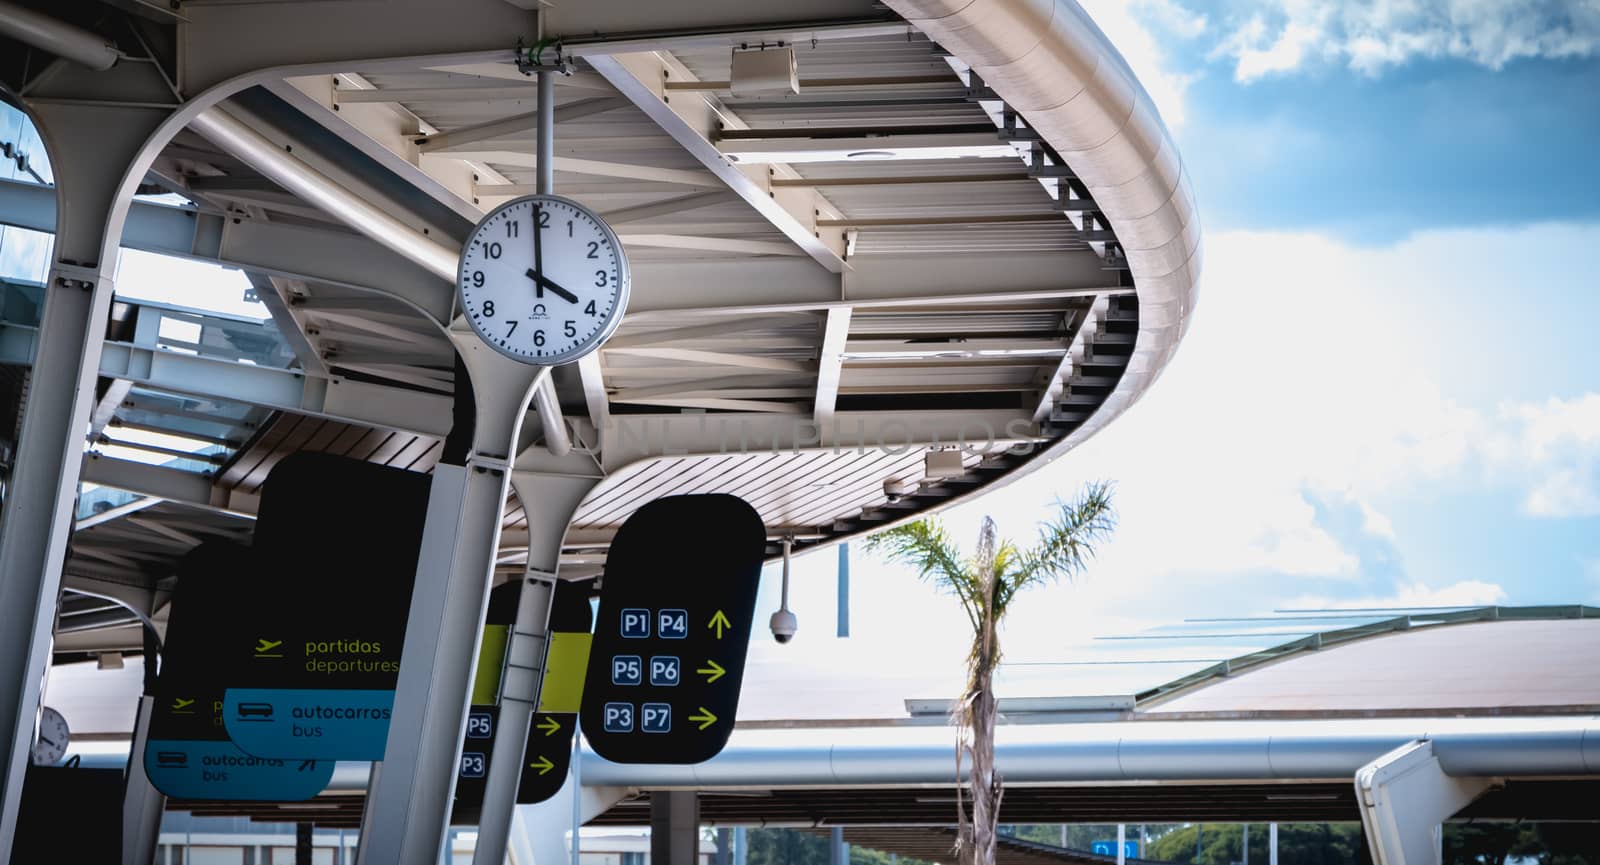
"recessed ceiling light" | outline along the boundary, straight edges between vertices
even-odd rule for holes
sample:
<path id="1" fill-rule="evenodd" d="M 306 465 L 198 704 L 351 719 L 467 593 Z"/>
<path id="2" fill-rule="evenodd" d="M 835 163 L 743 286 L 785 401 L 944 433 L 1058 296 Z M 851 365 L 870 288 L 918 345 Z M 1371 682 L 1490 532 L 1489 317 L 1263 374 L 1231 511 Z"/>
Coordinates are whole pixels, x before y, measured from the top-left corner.
<path id="1" fill-rule="evenodd" d="M 893 159 L 895 155 L 892 151 L 878 150 L 866 150 L 847 153 L 847 159 L 858 160 Z"/>

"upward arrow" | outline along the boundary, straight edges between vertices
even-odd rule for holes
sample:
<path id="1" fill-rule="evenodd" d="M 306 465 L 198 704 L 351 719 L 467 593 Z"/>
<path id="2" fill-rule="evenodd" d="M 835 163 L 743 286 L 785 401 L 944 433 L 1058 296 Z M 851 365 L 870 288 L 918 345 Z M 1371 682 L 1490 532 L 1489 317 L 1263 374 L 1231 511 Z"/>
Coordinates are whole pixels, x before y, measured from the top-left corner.
<path id="1" fill-rule="evenodd" d="M 716 628 L 716 639 L 722 639 L 723 635 L 723 629 L 731 627 L 731 623 L 722 611 L 718 609 L 708 624 L 708 628 Z"/>

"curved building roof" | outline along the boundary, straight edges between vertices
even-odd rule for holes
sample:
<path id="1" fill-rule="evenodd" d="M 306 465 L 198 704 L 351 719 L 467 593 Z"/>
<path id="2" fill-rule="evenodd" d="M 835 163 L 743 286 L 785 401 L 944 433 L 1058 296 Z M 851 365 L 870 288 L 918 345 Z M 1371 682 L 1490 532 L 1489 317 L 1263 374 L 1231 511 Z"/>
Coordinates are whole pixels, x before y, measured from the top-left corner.
<path id="1" fill-rule="evenodd" d="M 1151 386 L 1188 325 L 1199 266 L 1199 221 L 1176 148 L 1128 66 L 1073 0 L 983 0 L 971 3 L 821 1 L 777 10 L 735 4 L 694 25 L 611 3 L 562 9 L 550 21 L 575 72 L 556 87 L 555 190 L 599 210 L 618 230 L 634 265 L 634 297 L 617 336 L 589 361 L 559 370 L 526 429 L 533 452 L 564 438 L 601 479 L 576 512 L 563 546 L 563 576 L 593 575 L 619 523 L 644 502 L 671 493 L 735 492 L 758 508 L 773 543 L 788 536 L 801 550 L 919 515 L 1034 471 L 1102 428 Z M 243 4 L 205 4 L 188 17 L 177 62 L 187 102 L 164 127 L 171 139 L 152 150 L 142 192 L 170 191 L 190 204 L 135 203 L 123 245 L 242 269 L 271 316 L 266 324 L 128 297 L 111 326 L 86 482 L 66 585 L 118 595 L 118 586 L 154 587 L 197 536 L 247 534 L 262 480 L 282 456 L 316 449 L 425 472 L 435 463 L 449 427 L 455 356 L 442 331 L 454 307 L 438 258 L 484 211 L 533 188 L 532 87 L 503 43 L 530 19 L 487 0 L 480 16 L 411 0 L 380 30 L 331 6 L 308 20 Z M 792 47 L 799 67 L 799 94 L 735 92 L 730 54 L 741 45 Z M 64 649 L 138 648 L 137 626 L 73 595 Z M 261 159 L 282 154 L 395 219 L 381 231 L 301 190 Z M 39 230 L 54 225 L 49 187 L 0 182 L 0 219 Z M 499 565 L 507 578 L 521 571 L 530 531 L 515 500 L 506 509 Z M 963 443 L 960 465 L 929 471 L 928 452 Z M 24 348 L 30 319 L 4 323 Z M 216 51 L 247 32 L 250 52 Z"/>

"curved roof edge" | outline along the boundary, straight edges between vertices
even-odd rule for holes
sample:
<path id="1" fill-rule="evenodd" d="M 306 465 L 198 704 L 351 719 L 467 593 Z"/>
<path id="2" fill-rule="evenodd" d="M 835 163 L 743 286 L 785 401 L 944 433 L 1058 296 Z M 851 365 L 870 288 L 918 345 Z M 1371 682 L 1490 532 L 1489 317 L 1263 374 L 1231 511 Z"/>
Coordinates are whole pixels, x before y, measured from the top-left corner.
<path id="1" fill-rule="evenodd" d="M 1051 450 L 1057 455 L 1084 440 L 1132 405 L 1155 382 L 1175 351 L 1191 319 L 1201 265 L 1200 222 L 1191 186 L 1180 156 L 1153 103 L 1118 52 L 1075 0 L 885 0 L 888 6 L 968 65 L 1060 154 L 1097 203 L 1127 256 L 1139 303 L 1139 334 L 1129 367 L 1099 410 Z"/>

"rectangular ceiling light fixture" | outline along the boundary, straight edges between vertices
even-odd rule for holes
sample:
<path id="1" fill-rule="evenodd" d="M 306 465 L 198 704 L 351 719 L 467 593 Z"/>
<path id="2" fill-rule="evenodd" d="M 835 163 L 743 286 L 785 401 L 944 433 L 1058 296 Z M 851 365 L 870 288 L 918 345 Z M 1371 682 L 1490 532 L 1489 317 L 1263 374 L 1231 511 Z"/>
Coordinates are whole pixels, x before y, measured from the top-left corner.
<path id="1" fill-rule="evenodd" d="M 740 97 L 795 95 L 799 93 L 796 58 L 792 46 L 767 47 L 763 45 L 755 50 L 732 50 L 730 73 L 730 89 L 733 96 Z"/>

